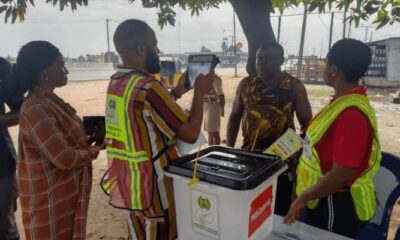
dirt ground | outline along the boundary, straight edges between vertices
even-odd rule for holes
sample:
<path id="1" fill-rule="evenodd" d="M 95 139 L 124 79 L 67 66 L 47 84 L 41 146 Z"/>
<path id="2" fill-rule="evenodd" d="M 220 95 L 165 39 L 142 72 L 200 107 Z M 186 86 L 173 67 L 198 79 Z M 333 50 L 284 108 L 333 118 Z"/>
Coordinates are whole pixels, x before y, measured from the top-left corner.
<path id="1" fill-rule="evenodd" d="M 87 227 L 87 239 L 93 240 L 102 239 L 125 239 L 127 235 L 127 229 L 126 222 L 127 212 L 122 210 L 115 209 L 108 205 L 107 198 L 100 188 L 98 183 L 106 170 L 107 164 L 105 153 L 103 151 L 97 160 L 93 162 L 93 184 Z M 376 111 L 379 125 L 379 131 L 382 149 L 400 156 L 400 127 L 398 127 L 400 114 L 400 105 L 392 104 L 390 92 L 382 90 L 371 90 L 369 93 Z M 90 115 L 104 115 L 105 93 L 108 81 L 87 81 L 85 82 L 71 82 L 66 86 L 56 91 L 61 97 L 77 109 L 79 116 Z M 222 128 L 221 133 L 222 139 L 226 139 L 226 130 L 228 115 L 229 117 L 237 85 L 242 77 L 234 78 L 232 70 L 228 71 L 219 70 L 218 73 L 222 76 L 226 98 L 226 103 L 225 116 L 222 120 Z M 329 100 L 332 90 L 326 86 L 314 85 L 308 85 L 306 86 L 314 114 L 326 104 Z M 400 204 L 397 204 L 392 214 L 391 225 L 388 239 L 393 239 L 395 231 L 398 228 L 400 220 Z M 191 93 L 187 93 L 183 98 L 178 101 L 183 108 L 190 109 Z M 18 224 L 23 240 L 24 238 L 20 211 L 17 211 Z M 15 127 L 10 130 L 15 143 L 17 138 L 18 128 Z M 240 146 L 242 140 L 239 133 L 238 140 L 236 146 Z M 245 76 L 244 70 L 239 70 L 239 76 Z"/>

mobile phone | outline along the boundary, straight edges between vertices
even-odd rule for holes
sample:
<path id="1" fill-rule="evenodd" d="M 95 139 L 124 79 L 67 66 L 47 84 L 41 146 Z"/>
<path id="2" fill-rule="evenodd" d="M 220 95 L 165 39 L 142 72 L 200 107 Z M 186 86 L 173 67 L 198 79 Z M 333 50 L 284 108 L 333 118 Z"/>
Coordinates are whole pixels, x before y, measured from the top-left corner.
<path id="1" fill-rule="evenodd" d="M 83 119 L 83 123 L 86 134 L 88 136 L 92 135 L 96 130 L 96 127 L 100 126 L 100 124 L 105 124 L 105 116 L 84 116 Z"/>
<path id="2" fill-rule="evenodd" d="M 201 74 L 206 75 L 215 69 L 215 68 L 220 61 L 218 57 L 214 54 L 199 54 L 195 55 L 189 55 L 188 62 L 187 73 L 185 81 L 185 87 L 189 89 L 193 88 L 196 78 Z"/>

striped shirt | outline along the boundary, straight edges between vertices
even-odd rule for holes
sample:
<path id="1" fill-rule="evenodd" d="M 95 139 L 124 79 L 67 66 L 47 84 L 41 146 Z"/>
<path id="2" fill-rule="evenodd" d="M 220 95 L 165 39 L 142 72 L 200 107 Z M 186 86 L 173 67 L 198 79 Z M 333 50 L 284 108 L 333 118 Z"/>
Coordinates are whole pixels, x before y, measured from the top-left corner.
<path id="1" fill-rule="evenodd" d="M 17 163 L 19 193 L 22 212 L 22 216 L 26 239 L 48 240 L 53 239 L 85 239 L 85 234 L 87 211 L 92 182 L 92 170 L 91 161 L 97 157 L 100 149 L 96 146 L 88 146 L 82 122 L 76 114 L 74 109 L 53 93 L 38 89 L 34 89 L 24 102 L 21 109 L 19 123 L 20 127 L 19 140 L 19 159 Z"/>
<path id="2" fill-rule="evenodd" d="M 135 129 L 132 134 L 135 136 L 135 147 L 136 151 L 145 151 L 149 159 L 153 159 L 168 143 L 169 141 L 174 139 L 179 129 L 187 119 L 186 115 L 176 103 L 163 84 L 147 73 L 147 72 L 127 67 L 121 67 L 117 73 L 112 76 L 107 93 L 115 95 L 122 96 L 129 81 L 133 75 L 138 75 L 142 77 L 135 86 L 134 92 L 136 92 L 135 97 L 130 102 L 128 106 L 128 112 L 131 129 Z M 178 157 L 175 145 L 171 145 L 169 149 L 157 159 L 152 162 L 146 161 L 144 167 L 148 169 L 145 171 L 152 175 L 150 181 L 145 179 L 149 176 L 142 176 L 141 185 L 143 190 L 141 194 L 148 195 L 151 197 L 151 206 L 147 209 L 143 211 L 135 211 L 137 215 L 156 221 L 163 221 L 164 211 L 167 209 L 174 209 L 174 203 L 172 185 L 172 180 L 164 176 L 163 168 L 167 165 L 169 161 Z M 118 192 L 110 195 L 110 204 L 117 207 L 124 208 L 129 208 L 124 205 L 124 194 L 116 188 Z M 124 177 L 125 172 L 118 168 L 118 161 L 113 161 L 113 159 L 109 159 L 110 163 L 109 176 Z M 107 141 L 109 146 L 120 148 L 124 148 L 119 141 Z M 149 185 L 154 187 L 151 192 L 147 189 Z M 150 162 L 150 166 L 146 164 Z"/>

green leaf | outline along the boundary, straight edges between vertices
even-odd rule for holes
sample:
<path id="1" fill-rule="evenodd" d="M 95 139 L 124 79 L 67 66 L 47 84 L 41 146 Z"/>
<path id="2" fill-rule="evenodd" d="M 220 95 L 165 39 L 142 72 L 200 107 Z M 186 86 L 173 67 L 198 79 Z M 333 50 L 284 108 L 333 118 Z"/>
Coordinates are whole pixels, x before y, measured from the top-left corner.
<path id="1" fill-rule="evenodd" d="M 368 4 L 364 6 L 364 10 L 366 13 L 371 15 L 375 13 L 379 10 L 379 7 L 373 7 L 372 4 Z"/>
<path id="2" fill-rule="evenodd" d="M 360 19 L 358 16 L 354 16 L 355 27 L 359 28 L 357 27 L 359 27 Z"/>
<path id="3" fill-rule="evenodd" d="M 392 9 L 391 14 L 393 17 L 398 16 L 396 17 L 400 17 L 400 7 L 397 7 Z"/>
<path id="4" fill-rule="evenodd" d="M 77 1 L 75 0 L 70 0 L 71 6 L 71 8 L 73 11 L 77 9 Z"/>
<path id="5" fill-rule="evenodd" d="M 352 0 L 345 0 L 344 11 L 347 12 L 350 6 L 350 4 L 354 1 Z"/>
<path id="6" fill-rule="evenodd" d="M 357 0 L 356 8 L 360 9 L 362 4 L 363 0 Z"/>
<path id="7" fill-rule="evenodd" d="M 5 15 L 5 23 L 7 23 L 8 19 L 10 16 L 12 12 L 12 7 L 8 7 L 8 8 Z"/>
<path id="8" fill-rule="evenodd" d="M 14 24 L 16 20 L 17 16 L 17 11 L 15 7 L 12 12 L 12 19 L 11 23 Z"/>
<path id="9" fill-rule="evenodd" d="M 372 1 L 368 1 L 368 4 L 376 5 L 380 5 L 378 6 L 383 5 L 383 1 L 373 0 Z"/>
<path id="10" fill-rule="evenodd" d="M 285 6 L 285 2 L 281 0 L 282 1 L 278 1 L 278 8 L 281 15 L 283 14 Z"/>
<path id="11" fill-rule="evenodd" d="M 332 8 L 332 1 L 329 1 L 328 4 L 328 8 L 330 12 Z"/>
<path id="12" fill-rule="evenodd" d="M 26 6 L 21 5 L 17 10 L 17 17 L 19 18 L 20 22 L 24 21 L 25 19 Z"/>
<path id="13" fill-rule="evenodd" d="M 1 6 L 0 9 L 0 14 L 7 9 L 7 6 Z"/>
<path id="14" fill-rule="evenodd" d="M 312 1 L 309 6 L 308 9 L 309 12 L 311 12 L 315 10 L 318 6 L 317 1 Z"/>
<path id="15" fill-rule="evenodd" d="M 320 13 L 325 12 L 325 9 L 326 1 L 318 1 L 318 10 Z"/>
<path id="16" fill-rule="evenodd" d="M 389 16 L 388 18 L 385 18 L 376 28 L 377 30 L 381 28 L 387 24 L 390 20 Z"/>
<path id="17" fill-rule="evenodd" d="M 167 20 L 170 25 L 175 26 L 175 17 L 174 16 L 170 14 L 170 15 L 167 16 Z"/>
<path id="18" fill-rule="evenodd" d="M 378 13 L 377 19 L 378 21 L 382 21 L 382 20 L 387 18 L 388 16 L 387 11 L 385 10 L 380 10 Z"/>

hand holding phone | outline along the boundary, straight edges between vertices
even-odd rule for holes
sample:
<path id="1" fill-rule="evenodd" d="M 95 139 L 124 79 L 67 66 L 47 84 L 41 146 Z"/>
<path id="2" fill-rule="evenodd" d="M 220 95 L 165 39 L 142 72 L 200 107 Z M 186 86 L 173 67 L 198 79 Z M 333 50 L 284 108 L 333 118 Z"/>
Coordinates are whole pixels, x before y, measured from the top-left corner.
<path id="1" fill-rule="evenodd" d="M 184 94 L 190 90 L 190 89 L 185 87 L 185 83 L 187 76 L 187 71 L 185 71 L 180 77 L 178 81 L 178 83 L 176 87 L 172 90 L 171 91 L 176 98 L 178 99 Z"/>
<path id="2" fill-rule="evenodd" d="M 216 76 L 215 77 L 215 73 L 213 71 L 205 75 L 200 74 L 196 79 L 194 86 L 195 91 L 199 92 L 202 95 L 204 95 L 208 93 L 212 90 L 214 81 Z"/>
<path id="3" fill-rule="evenodd" d="M 98 146 L 102 147 L 104 143 L 105 133 L 105 120 L 104 116 L 84 116 L 83 118 L 83 122 L 86 134 L 88 137 L 88 144 L 92 145 L 94 143 Z"/>
<path id="4" fill-rule="evenodd" d="M 214 54 L 201 54 L 197 55 L 190 55 L 188 60 L 187 77 L 185 81 L 185 87 L 189 89 L 193 88 L 197 79 L 200 74 L 205 75 L 209 74 L 209 73 L 215 69 L 216 65 L 220 62 L 218 57 Z"/>

